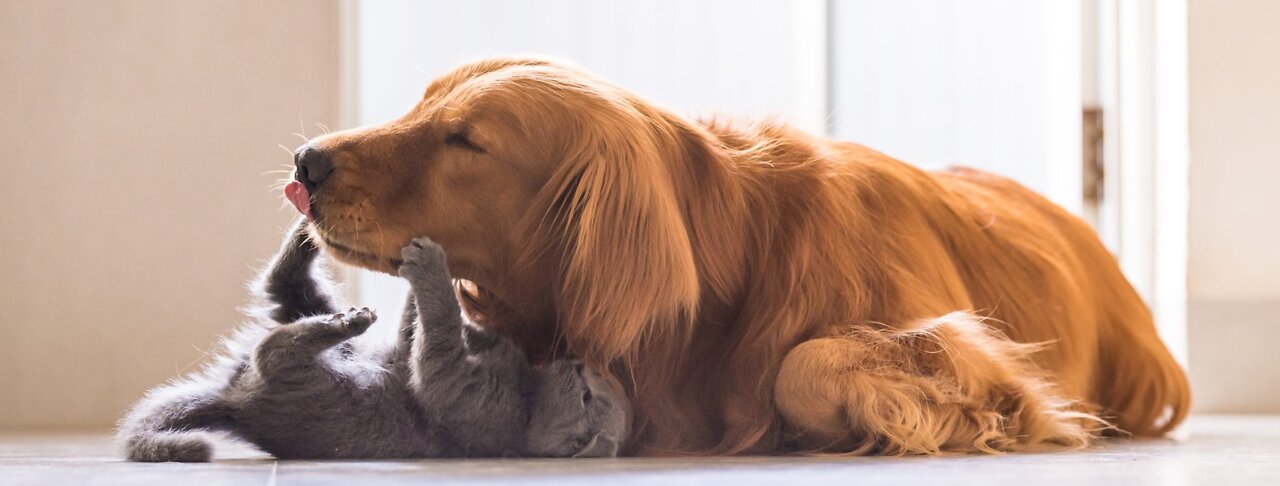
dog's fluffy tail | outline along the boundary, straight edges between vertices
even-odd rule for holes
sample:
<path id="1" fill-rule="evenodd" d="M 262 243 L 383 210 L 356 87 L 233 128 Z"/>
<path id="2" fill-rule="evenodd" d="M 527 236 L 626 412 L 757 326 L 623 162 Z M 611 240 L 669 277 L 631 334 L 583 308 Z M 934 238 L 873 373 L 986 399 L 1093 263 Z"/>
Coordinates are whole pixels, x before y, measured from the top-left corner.
<path id="1" fill-rule="evenodd" d="M 1113 312 L 1104 331 L 1112 334 L 1104 342 L 1102 369 L 1105 374 L 1100 377 L 1099 400 L 1105 409 L 1104 413 L 1123 431 L 1138 436 L 1161 436 L 1174 430 L 1185 418 L 1190 409 L 1191 389 L 1185 372 L 1159 337 L 1151 315 L 1131 287 L 1127 291 L 1135 305 L 1119 306 L 1124 312 Z"/>
<path id="2" fill-rule="evenodd" d="M 222 428 L 231 421 L 226 407 L 219 398 L 217 389 L 197 381 L 184 380 L 153 389 L 129 411 L 119 424 L 117 438 L 124 446 L 126 458 L 131 461 L 142 462 L 209 462 L 214 448 L 210 431 Z"/>

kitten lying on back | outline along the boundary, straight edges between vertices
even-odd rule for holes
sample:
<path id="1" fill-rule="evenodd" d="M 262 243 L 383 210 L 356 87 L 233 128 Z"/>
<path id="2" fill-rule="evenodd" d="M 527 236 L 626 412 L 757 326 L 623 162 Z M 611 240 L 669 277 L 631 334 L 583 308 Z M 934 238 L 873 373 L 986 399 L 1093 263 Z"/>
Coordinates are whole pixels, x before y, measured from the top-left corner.
<path id="1" fill-rule="evenodd" d="M 369 309 L 337 311 L 312 267 L 319 250 L 308 237 L 304 219 L 296 225 L 265 274 L 259 293 L 274 309 L 261 322 L 242 330 L 226 341 L 227 352 L 206 370 L 150 391 L 122 420 L 119 431 L 129 461 L 209 461 L 213 451 L 208 431 L 227 432 L 279 458 L 331 459 L 506 456 L 614 456 L 624 440 L 628 421 L 625 397 L 597 374 L 574 361 L 560 360 L 535 370 L 510 341 L 463 324 L 441 247 L 424 238 L 403 249 L 400 273 L 413 286 L 399 341 L 388 349 L 359 353 L 348 340 L 363 333 L 377 318 Z"/>

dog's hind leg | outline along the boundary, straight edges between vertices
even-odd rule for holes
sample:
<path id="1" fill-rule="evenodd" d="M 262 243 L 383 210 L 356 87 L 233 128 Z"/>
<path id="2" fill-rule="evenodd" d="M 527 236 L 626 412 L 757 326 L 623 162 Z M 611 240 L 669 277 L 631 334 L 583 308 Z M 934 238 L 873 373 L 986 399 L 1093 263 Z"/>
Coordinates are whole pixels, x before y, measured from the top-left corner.
<path id="1" fill-rule="evenodd" d="M 1060 398 L 1046 381 L 1041 379 L 1028 358 L 1035 346 L 1016 343 L 988 329 L 981 318 L 966 312 L 955 312 L 904 330 L 855 329 L 847 335 L 809 340 L 792 349 L 785 358 L 775 382 L 776 403 L 798 448 L 815 452 L 903 454 L 934 454 L 942 452 L 993 452 L 1048 448 L 1076 448 L 1085 446 L 1106 424 L 1088 413 L 1083 406 Z"/>
<path id="2" fill-rule="evenodd" d="M 314 269 L 316 259 L 321 251 L 308 233 L 308 221 L 304 218 L 299 218 L 290 231 L 262 278 L 257 290 L 262 299 L 275 306 L 270 315 L 273 320 L 282 324 L 296 321 L 300 318 L 338 312 L 329 291 L 330 283 L 323 273 Z"/>

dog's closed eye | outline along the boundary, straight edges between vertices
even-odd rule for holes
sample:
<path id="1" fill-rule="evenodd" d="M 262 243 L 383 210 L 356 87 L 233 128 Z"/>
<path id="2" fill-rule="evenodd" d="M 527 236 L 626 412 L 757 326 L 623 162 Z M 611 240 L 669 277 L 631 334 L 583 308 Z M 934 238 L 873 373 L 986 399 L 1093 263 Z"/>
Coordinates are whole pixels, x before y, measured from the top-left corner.
<path id="1" fill-rule="evenodd" d="M 445 143 L 448 145 L 461 148 L 479 153 L 485 153 L 484 149 L 472 141 L 465 132 L 456 132 L 446 136 Z"/>

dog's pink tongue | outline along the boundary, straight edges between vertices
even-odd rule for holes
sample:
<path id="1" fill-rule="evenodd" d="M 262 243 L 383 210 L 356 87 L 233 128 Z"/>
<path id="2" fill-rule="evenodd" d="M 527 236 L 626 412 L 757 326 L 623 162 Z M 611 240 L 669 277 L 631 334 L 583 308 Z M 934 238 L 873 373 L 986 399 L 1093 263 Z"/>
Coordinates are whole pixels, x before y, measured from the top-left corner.
<path id="1" fill-rule="evenodd" d="M 308 191 L 301 182 L 295 180 L 288 183 L 284 188 L 284 195 L 294 206 L 300 213 L 311 220 L 310 200 Z"/>

